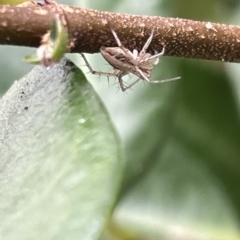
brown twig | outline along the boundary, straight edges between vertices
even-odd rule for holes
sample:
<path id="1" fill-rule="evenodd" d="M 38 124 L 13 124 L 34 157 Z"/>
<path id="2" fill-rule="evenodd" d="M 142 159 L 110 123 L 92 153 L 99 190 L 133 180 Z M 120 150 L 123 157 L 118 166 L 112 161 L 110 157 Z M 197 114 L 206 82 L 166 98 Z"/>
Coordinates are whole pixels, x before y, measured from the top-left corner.
<path id="1" fill-rule="evenodd" d="M 240 27 L 236 26 L 174 18 L 168 18 L 155 16 L 143 16 L 113 13 L 81 8 L 71 7 L 64 5 L 59 5 L 64 9 L 68 22 L 68 31 L 74 43 L 71 52 L 83 52 L 94 53 L 99 52 L 100 46 L 116 46 L 116 43 L 110 31 L 108 21 L 112 28 L 116 31 L 124 46 L 129 49 L 141 49 L 146 40 L 149 36 L 154 26 L 156 34 L 149 48 L 150 52 L 154 50 L 161 52 L 163 45 L 166 45 L 165 55 L 189 58 L 216 60 L 231 62 L 240 62 Z M 35 47 L 39 46 L 41 36 L 47 32 L 54 15 L 58 9 L 51 5 L 41 6 L 13 7 L 4 5 L 0 5 L 0 44 L 26 46 Z"/>

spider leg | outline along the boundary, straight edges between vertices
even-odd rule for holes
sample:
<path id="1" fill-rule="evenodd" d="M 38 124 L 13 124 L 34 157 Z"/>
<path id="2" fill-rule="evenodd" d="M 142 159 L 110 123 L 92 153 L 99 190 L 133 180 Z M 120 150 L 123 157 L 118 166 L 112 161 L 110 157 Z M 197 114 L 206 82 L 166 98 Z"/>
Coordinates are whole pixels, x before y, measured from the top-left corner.
<path id="1" fill-rule="evenodd" d="M 121 42 L 116 33 L 113 29 L 110 29 L 117 43 L 120 48 L 124 48 Z"/>
<path id="2" fill-rule="evenodd" d="M 109 77 L 113 77 L 114 75 L 114 77 L 118 76 L 118 73 L 117 73 L 101 72 L 93 70 L 86 58 L 83 53 L 80 53 L 89 70 L 92 74 L 101 76 L 101 75 Z"/>
<path id="3" fill-rule="evenodd" d="M 131 55 L 129 56 L 134 59 L 138 56 L 135 56 L 139 54 L 136 52 L 133 53 L 129 50 L 124 47 L 121 42 L 117 35 L 117 33 L 112 29 L 110 29 L 117 43 L 118 47 L 122 49 L 127 56 Z"/>
<path id="4" fill-rule="evenodd" d="M 147 49 L 149 46 L 153 38 L 154 30 L 154 28 L 153 28 L 149 37 L 147 41 L 143 47 L 140 53 L 138 54 L 140 55 L 145 54 Z"/>
<path id="5" fill-rule="evenodd" d="M 125 87 L 124 84 L 122 77 L 128 74 L 128 72 L 120 72 L 117 77 L 118 77 L 118 82 L 119 80 L 120 87 L 123 92 L 129 88 L 127 87 Z"/>
<path id="6" fill-rule="evenodd" d="M 163 46 L 162 51 L 160 53 L 153 55 L 149 58 L 150 60 L 155 58 L 163 56 L 165 52 L 165 46 Z"/>
<path id="7" fill-rule="evenodd" d="M 129 89 L 134 85 L 142 79 L 140 78 L 138 78 L 138 79 L 129 85 L 130 86 L 125 87 L 125 90 Z"/>
<path id="8" fill-rule="evenodd" d="M 140 78 L 138 79 L 126 87 L 124 85 L 122 77 L 128 74 L 128 72 L 123 72 L 119 74 L 118 79 L 121 89 L 123 92 L 129 89 L 134 85 L 142 79 Z"/>
<path id="9" fill-rule="evenodd" d="M 151 80 L 144 75 L 142 71 L 138 68 L 137 69 L 137 70 L 143 78 L 141 78 L 145 80 L 149 83 L 152 84 L 161 83 L 173 81 L 180 79 L 182 77 L 177 77 L 168 79 L 160 80 Z"/>
<path id="10" fill-rule="evenodd" d="M 161 80 L 149 80 L 150 85 L 151 84 L 154 84 L 168 82 L 178 80 L 182 78 L 180 77 L 176 77 L 174 78 L 167 79 Z"/>

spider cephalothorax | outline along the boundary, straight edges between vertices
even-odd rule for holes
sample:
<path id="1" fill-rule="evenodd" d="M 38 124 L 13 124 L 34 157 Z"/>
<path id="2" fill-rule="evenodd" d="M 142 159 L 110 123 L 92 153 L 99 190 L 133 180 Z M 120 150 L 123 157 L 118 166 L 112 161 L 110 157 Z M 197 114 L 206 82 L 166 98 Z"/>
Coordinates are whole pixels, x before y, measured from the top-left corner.
<path id="1" fill-rule="evenodd" d="M 112 28 L 111 31 L 117 43 L 118 47 L 101 47 L 100 50 L 101 53 L 105 59 L 114 69 L 114 73 L 104 73 L 93 71 L 86 59 L 82 53 L 83 58 L 91 72 L 94 74 L 111 76 L 115 76 L 118 78 L 121 89 L 124 91 L 130 88 L 140 80 L 145 80 L 150 83 L 161 83 L 174 80 L 180 79 L 180 77 L 162 80 L 153 81 L 149 79 L 151 75 L 152 71 L 154 65 L 158 64 L 160 57 L 164 55 L 165 47 L 163 47 L 162 51 L 153 55 L 146 52 L 153 38 L 154 30 L 153 28 L 152 32 L 147 41 L 139 53 L 135 48 L 132 52 L 128 49 L 123 46 L 115 31 Z M 122 77 L 130 73 L 132 73 L 140 78 L 128 86 L 124 86 Z"/>

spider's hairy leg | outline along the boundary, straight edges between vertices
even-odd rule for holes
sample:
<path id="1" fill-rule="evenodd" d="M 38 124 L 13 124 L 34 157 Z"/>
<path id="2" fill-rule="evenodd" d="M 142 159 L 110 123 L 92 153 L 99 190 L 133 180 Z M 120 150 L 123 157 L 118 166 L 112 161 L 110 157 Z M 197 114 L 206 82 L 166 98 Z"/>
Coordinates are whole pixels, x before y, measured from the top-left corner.
<path id="1" fill-rule="evenodd" d="M 147 49 L 149 46 L 153 38 L 154 32 L 154 28 L 153 28 L 149 37 L 147 41 L 143 47 L 140 53 L 138 54 L 140 55 L 145 54 Z"/>
<path id="2" fill-rule="evenodd" d="M 158 58 L 164 55 L 165 51 L 165 47 L 164 45 L 161 52 L 151 56 L 149 59 L 150 60 L 156 58 Z M 158 62 L 155 64 L 156 65 Z"/>
<path id="3" fill-rule="evenodd" d="M 129 57 L 134 59 L 136 58 L 134 53 L 133 53 L 129 50 L 124 47 L 121 42 L 117 35 L 117 33 L 112 29 L 110 29 L 117 43 L 118 47 L 122 49 L 124 51 L 125 55 Z"/>
<path id="4" fill-rule="evenodd" d="M 153 84 L 168 82 L 178 80 L 182 77 L 177 77 L 168 79 L 160 80 L 151 80 L 145 76 L 143 72 L 142 73 L 141 69 L 137 68 L 136 69 L 140 74 L 142 77 L 142 79 L 147 81 L 148 83 Z"/>
<path id="5" fill-rule="evenodd" d="M 115 31 L 111 28 L 110 29 L 117 43 L 120 48 L 123 48 L 123 46 Z"/>
<path id="6" fill-rule="evenodd" d="M 167 82 L 173 81 L 181 79 L 180 75 L 179 77 L 172 78 L 168 79 L 160 80 L 149 80 L 148 82 L 151 84 L 155 84 Z"/>
<path id="7" fill-rule="evenodd" d="M 102 75 L 109 77 L 111 77 L 111 76 L 115 77 L 119 74 L 115 73 L 103 72 L 101 72 L 93 70 L 86 58 L 84 54 L 82 53 L 80 53 L 85 63 L 89 70 L 92 74 L 101 76 Z"/>
<path id="8" fill-rule="evenodd" d="M 125 86 L 125 90 L 129 89 L 134 85 L 141 80 L 143 79 L 139 78 L 132 83 L 126 87 Z"/>
<path id="9" fill-rule="evenodd" d="M 127 72 L 119 72 L 118 77 L 117 75 L 120 87 L 123 92 L 130 88 L 129 86 L 127 87 L 124 86 L 124 82 L 122 78 L 123 77 L 129 73 Z"/>
<path id="10" fill-rule="evenodd" d="M 123 92 L 129 89 L 134 85 L 142 79 L 140 78 L 139 78 L 132 83 L 126 87 L 124 86 L 124 82 L 122 78 L 124 76 L 128 74 L 128 72 L 121 72 L 123 73 L 119 74 L 118 79 L 120 86 L 120 87 Z"/>

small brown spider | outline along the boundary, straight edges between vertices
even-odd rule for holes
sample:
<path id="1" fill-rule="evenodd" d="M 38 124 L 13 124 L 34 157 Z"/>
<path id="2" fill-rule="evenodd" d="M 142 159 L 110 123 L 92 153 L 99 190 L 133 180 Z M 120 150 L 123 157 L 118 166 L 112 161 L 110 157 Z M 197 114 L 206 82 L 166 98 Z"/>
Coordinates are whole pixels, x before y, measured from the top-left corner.
<path id="1" fill-rule="evenodd" d="M 132 52 L 123 46 L 115 31 L 112 28 L 111 31 L 119 47 L 101 47 L 100 50 L 101 53 L 105 59 L 114 69 L 114 73 L 107 73 L 94 71 L 89 64 L 85 56 L 81 53 L 82 56 L 87 66 L 92 74 L 109 76 L 117 76 L 122 91 L 125 91 L 130 88 L 140 80 L 145 80 L 149 83 L 161 83 L 180 79 L 180 77 L 170 78 L 172 79 L 158 80 L 153 81 L 149 79 L 151 75 L 153 69 L 153 65 L 157 65 L 160 57 L 164 55 L 165 47 L 163 47 L 162 51 L 154 55 L 146 52 L 146 51 L 150 44 L 153 38 L 154 30 L 153 28 L 150 36 L 140 52 L 139 54 L 135 48 Z M 139 77 L 136 81 L 125 88 L 122 77 L 130 73 L 131 73 Z"/>

